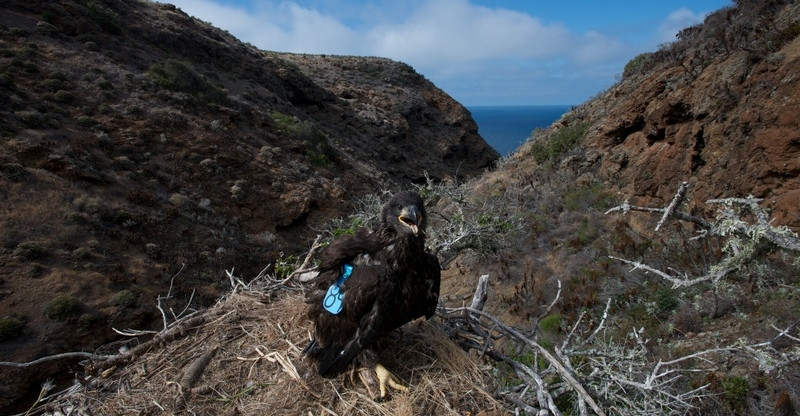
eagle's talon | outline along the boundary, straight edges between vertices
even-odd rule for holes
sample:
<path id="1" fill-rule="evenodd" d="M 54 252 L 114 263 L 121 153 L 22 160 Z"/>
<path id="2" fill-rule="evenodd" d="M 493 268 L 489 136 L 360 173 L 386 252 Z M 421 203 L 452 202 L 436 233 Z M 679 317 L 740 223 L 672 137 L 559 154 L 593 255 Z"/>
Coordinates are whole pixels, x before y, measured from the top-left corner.
<path id="1" fill-rule="evenodd" d="M 383 400 L 386 397 L 387 389 L 386 390 L 387 383 L 390 388 L 403 392 L 408 391 L 408 387 L 402 385 L 393 374 L 386 369 L 383 365 L 377 364 L 375 367 L 375 372 L 379 380 L 380 395 L 379 399 Z"/>

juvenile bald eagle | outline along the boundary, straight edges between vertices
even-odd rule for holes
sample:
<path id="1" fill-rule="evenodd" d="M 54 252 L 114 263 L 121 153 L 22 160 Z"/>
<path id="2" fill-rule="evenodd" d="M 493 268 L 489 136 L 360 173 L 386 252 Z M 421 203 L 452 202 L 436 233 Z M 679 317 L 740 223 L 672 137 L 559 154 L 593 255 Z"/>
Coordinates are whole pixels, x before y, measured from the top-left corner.
<path id="1" fill-rule="evenodd" d="M 312 282 L 312 289 L 307 296 L 309 307 L 308 316 L 314 324 L 313 338 L 305 349 L 306 354 L 317 362 L 319 375 L 333 376 L 345 370 L 353 360 L 362 367 L 373 369 L 378 377 L 381 399 L 386 395 L 386 385 L 399 390 L 406 390 L 383 366 L 377 363 L 377 357 L 372 349 L 377 338 L 421 316 L 429 318 L 434 314 L 438 301 L 440 282 L 440 267 L 437 257 L 425 251 L 425 230 L 427 218 L 423 201 L 417 193 L 408 191 L 395 194 L 382 208 L 378 228 L 371 232 L 363 227 L 353 234 L 337 237 L 321 255 L 320 273 Z"/>

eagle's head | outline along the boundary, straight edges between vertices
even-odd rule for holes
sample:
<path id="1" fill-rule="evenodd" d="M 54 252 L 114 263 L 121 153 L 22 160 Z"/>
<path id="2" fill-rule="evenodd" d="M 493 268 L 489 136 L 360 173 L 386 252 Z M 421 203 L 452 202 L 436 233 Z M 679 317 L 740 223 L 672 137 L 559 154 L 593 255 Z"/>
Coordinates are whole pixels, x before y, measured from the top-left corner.
<path id="1" fill-rule="evenodd" d="M 423 200 L 416 192 L 408 191 L 404 191 L 394 195 L 383 207 L 381 213 L 381 220 L 384 225 L 392 226 L 399 234 L 410 233 L 417 237 L 424 230 L 427 219 Z"/>

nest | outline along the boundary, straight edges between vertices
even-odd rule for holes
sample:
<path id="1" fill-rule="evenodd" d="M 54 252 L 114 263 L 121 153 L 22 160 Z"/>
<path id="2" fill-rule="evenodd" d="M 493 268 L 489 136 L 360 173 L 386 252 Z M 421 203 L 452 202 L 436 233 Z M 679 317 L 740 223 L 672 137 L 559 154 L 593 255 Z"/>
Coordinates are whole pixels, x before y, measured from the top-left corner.
<path id="1" fill-rule="evenodd" d="M 178 322 L 149 341 L 120 356 L 87 365 L 85 376 L 73 388 L 51 401 L 41 410 L 50 415 L 68 414 L 77 415 L 105 414 L 148 415 L 175 414 L 221 415 L 252 414 L 294 415 L 409 415 L 426 414 L 449 415 L 488 415 L 505 413 L 502 404 L 491 395 L 491 377 L 470 355 L 448 338 L 436 321 L 415 321 L 382 342 L 378 351 L 381 362 L 411 388 L 406 392 L 393 392 L 388 400 L 377 402 L 354 371 L 332 378 L 322 378 L 315 373 L 311 364 L 302 354 L 312 326 L 304 314 L 306 306 L 300 292 L 267 293 L 254 290 L 234 290 L 206 311 Z"/>

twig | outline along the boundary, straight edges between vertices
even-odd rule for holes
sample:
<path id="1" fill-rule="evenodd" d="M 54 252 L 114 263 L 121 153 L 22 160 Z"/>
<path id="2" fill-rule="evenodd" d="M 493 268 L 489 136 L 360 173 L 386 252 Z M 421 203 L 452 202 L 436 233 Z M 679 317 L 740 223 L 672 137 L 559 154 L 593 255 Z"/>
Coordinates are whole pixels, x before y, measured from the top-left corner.
<path id="1" fill-rule="evenodd" d="M 558 287 L 557 292 L 552 301 L 541 316 L 544 317 L 548 315 L 557 302 L 559 300 L 562 288 L 562 284 L 560 279 L 557 279 L 557 281 Z"/>
<path id="2" fill-rule="evenodd" d="M 322 238 L 322 234 L 318 234 L 315 239 L 309 251 L 300 267 L 288 275 L 281 283 L 284 284 L 296 276 L 314 269 L 309 267 L 309 265 L 316 254 L 322 246 L 321 242 Z"/>
<path id="3" fill-rule="evenodd" d="M 172 299 L 172 292 L 174 281 L 179 274 L 183 271 L 186 266 L 184 262 L 179 270 L 170 280 L 169 288 L 166 296 L 159 295 L 157 298 L 157 307 L 160 312 L 162 316 L 163 325 L 163 329 L 167 329 L 169 325 L 168 326 L 168 321 L 166 313 L 163 308 L 161 304 L 162 300 Z"/>

